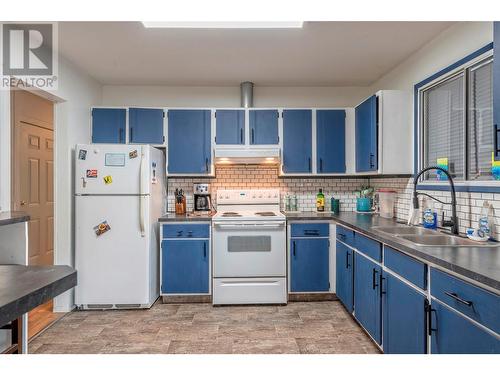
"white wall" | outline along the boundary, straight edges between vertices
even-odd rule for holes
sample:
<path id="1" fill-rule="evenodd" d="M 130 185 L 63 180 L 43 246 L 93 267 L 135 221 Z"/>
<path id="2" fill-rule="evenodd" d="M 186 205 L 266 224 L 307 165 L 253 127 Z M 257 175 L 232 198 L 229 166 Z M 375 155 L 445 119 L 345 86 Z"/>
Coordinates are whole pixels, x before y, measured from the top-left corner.
<path id="1" fill-rule="evenodd" d="M 120 105 L 187 107 L 240 107 L 240 87 L 192 87 L 186 86 L 182 87 L 164 86 L 139 86 L 105 85 L 103 89 L 103 105 L 116 106 Z M 368 87 L 264 87 L 254 86 L 254 107 L 286 106 L 291 107 L 348 107 L 359 103 L 370 92 Z"/>

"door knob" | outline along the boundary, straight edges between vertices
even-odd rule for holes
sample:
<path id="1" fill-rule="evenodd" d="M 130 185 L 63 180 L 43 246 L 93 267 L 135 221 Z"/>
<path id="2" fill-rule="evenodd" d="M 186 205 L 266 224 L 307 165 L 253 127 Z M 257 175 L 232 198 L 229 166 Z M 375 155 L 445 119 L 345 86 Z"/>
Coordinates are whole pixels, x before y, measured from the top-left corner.
<path id="1" fill-rule="evenodd" d="M 20 202 L 21 207 L 22 206 L 26 205 L 26 201 L 22 200 Z"/>

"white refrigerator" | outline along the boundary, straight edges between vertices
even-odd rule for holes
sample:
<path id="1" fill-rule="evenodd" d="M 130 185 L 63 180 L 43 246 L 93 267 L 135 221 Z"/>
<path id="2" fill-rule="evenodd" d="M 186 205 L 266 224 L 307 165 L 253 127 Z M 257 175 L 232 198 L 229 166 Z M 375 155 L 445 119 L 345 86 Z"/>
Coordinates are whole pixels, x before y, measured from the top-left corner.
<path id="1" fill-rule="evenodd" d="M 78 308 L 90 309 L 149 308 L 159 296 L 159 232 L 158 218 L 166 213 L 165 157 L 163 152 L 150 146 L 139 145 L 80 144 L 76 146 L 75 165 L 75 264 L 77 272 L 78 282 L 75 292 L 75 302 Z"/>

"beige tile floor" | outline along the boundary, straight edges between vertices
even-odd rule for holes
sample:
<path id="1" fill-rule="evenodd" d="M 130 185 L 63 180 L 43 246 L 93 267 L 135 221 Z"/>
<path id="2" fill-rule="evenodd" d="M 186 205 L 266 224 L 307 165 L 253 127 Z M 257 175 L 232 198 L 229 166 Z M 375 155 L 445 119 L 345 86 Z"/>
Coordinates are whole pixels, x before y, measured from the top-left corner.
<path id="1" fill-rule="evenodd" d="M 30 353 L 288 353 L 292 354 L 305 353 L 379 353 L 378 349 L 344 309 L 338 301 L 327 301 L 323 302 L 293 302 L 285 306 L 234 306 L 214 307 L 209 304 L 164 304 L 157 302 L 150 310 L 110 311 L 75 311 L 65 316 L 33 340 L 29 346 Z"/>

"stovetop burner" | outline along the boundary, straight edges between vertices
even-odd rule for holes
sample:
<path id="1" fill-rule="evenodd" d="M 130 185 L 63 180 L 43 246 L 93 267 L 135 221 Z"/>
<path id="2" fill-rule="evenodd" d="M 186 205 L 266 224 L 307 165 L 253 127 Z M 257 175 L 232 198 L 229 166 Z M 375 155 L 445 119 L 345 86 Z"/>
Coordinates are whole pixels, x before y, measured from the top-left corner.
<path id="1" fill-rule="evenodd" d="M 256 212 L 255 215 L 261 216 L 265 216 L 269 217 L 273 216 L 277 216 L 276 213 L 269 211 L 267 212 Z"/>

